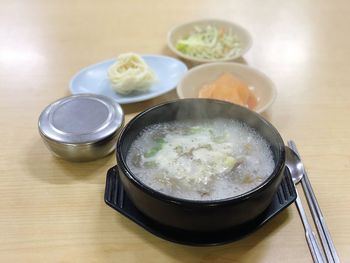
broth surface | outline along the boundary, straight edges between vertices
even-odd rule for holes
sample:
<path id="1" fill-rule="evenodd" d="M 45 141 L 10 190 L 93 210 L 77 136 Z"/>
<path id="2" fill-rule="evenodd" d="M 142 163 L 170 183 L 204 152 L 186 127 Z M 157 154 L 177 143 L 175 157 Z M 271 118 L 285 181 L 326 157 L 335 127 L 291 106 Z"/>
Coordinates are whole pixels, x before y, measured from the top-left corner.
<path id="1" fill-rule="evenodd" d="M 272 153 L 266 141 L 252 129 L 240 122 L 226 119 L 218 119 L 209 121 L 191 122 L 177 121 L 152 125 L 144 129 L 132 144 L 127 155 L 127 165 L 136 177 L 144 184 L 167 195 L 190 200 L 219 200 L 239 195 L 253 189 L 267 179 L 272 172 L 275 166 Z"/>

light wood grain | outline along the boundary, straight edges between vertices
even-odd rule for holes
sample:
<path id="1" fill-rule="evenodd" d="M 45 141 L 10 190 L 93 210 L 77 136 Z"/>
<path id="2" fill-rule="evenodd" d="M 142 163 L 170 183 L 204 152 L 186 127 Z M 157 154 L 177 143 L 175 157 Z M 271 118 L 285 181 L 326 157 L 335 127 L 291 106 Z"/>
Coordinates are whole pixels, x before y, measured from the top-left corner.
<path id="1" fill-rule="evenodd" d="M 70 163 L 51 156 L 40 139 L 37 129 L 38 117 L 43 108 L 53 101 L 69 94 L 68 85 L 70 78 L 81 68 L 128 51 L 150 54 L 172 55 L 165 45 L 167 31 L 176 24 L 201 18 L 218 18 L 231 20 L 245 27 L 253 35 L 253 47 L 245 57 L 246 63 L 263 71 L 275 82 L 279 95 L 272 107 L 263 114 L 280 132 L 285 140 L 292 138 L 296 141 L 333 237 L 342 262 L 350 262 L 350 193 L 350 139 L 349 135 L 350 123 L 350 38 L 349 34 L 350 16 L 350 4 L 347 0 L 323 1 L 252 1 L 215 0 L 177 1 L 67 1 L 25 1 L 3 0 L 0 4 L 0 125 L 1 129 L 0 174 L 0 262 L 240 262 L 311 262 L 301 223 L 294 204 L 258 231 L 238 242 L 216 247 L 187 247 L 162 240 L 150 234 L 104 205 L 103 196 L 106 171 L 116 163 L 113 155 L 91 163 Z M 138 112 L 163 101 L 176 98 L 176 92 L 172 92 L 152 100 L 123 107 L 128 121 Z"/>

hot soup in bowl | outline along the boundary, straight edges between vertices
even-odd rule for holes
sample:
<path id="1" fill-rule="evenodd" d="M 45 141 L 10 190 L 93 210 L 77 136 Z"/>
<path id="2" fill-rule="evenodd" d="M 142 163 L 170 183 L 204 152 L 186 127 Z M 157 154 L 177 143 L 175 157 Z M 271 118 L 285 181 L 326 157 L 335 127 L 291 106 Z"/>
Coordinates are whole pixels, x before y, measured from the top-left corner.
<path id="1" fill-rule="evenodd" d="M 185 99 L 169 102 L 155 106 L 139 114 L 126 125 L 118 140 L 116 153 L 120 178 L 128 195 L 138 209 L 144 214 L 160 224 L 185 230 L 210 232 L 239 226 L 249 222 L 261 214 L 269 205 L 283 176 L 285 156 L 283 140 L 275 128 L 258 114 L 245 108 L 230 103 L 207 99 Z"/>

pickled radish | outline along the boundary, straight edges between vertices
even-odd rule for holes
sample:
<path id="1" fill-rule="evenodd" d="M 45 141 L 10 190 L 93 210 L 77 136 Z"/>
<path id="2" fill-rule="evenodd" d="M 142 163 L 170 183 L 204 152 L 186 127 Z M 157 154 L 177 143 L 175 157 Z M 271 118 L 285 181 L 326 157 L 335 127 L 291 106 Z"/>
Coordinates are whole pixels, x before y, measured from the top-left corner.
<path id="1" fill-rule="evenodd" d="M 208 84 L 203 85 L 198 94 L 199 98 L 208 98 L 221 100 L 226 101 L 240 105 L 246 107 L 253 110 L 256 106 L 258 101 L 254 93 L 249 89 L 248 85 L 235 76 L 229 73 L 225 73 L 213 82 Z"/>

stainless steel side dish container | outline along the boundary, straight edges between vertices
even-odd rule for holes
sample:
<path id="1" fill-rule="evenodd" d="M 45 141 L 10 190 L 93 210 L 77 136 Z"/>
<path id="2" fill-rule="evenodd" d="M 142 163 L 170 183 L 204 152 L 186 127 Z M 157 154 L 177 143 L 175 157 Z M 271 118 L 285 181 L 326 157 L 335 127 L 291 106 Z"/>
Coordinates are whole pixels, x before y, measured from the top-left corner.
<path id="1" fill-rule="evenodd" d="M 124 115 L 121 106 L 111 99 L 104 96 L 89 94 L 80 94 L 66 97 L 56 101 L 45 108 L 39 118 L 38 126 L 40 134 L 49 150 L 55 155 L 64 159 L 71 161 L 91 161 L 106 156 L 114 150 L 118 136 L 124 122 Z"/>

